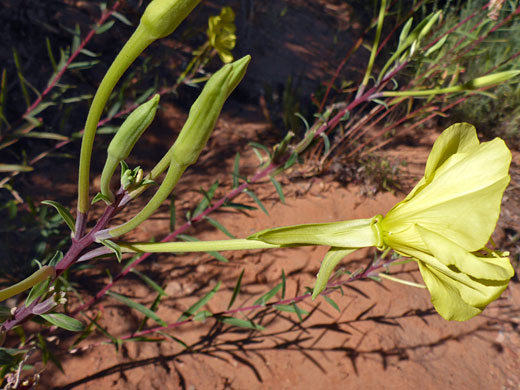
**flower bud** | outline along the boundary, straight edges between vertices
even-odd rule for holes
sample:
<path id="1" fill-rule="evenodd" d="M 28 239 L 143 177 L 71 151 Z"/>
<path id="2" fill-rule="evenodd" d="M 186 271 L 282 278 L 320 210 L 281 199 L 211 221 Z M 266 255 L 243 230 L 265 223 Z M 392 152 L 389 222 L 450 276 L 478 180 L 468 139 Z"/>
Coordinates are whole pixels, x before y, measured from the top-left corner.
<path id="1" fill-rule="evenodd" d="M 217 72 L 209 79 L 200 95 L 190 109 L 189 116 L 178 137 L 172 148 L 172 153 L 171 157 L 181 166 L 190 165 L 196 161 L 212 132 L 224 103 L 228 97 L 242 79 L 245 73 L 251 57 L 248 55 L 241 59 L 232 63 L 226 65 Z"/>
<path id="2" fill-rule="evenodd" d="M 468 82 L 463 85 L 464 89 L 477 89 L 498 84 L 505 82 L 520 74 L 520 70 L 510 70 L 496 73 L 476 78 Z"/>
<path id="3" fill-rule="evenodd" d="M 155 116 L 160 96 L 158 93 L 153 98 L 136 108 L 127 118 L 123 123 L 110 143 L 107 152 L 110 157 L 120 161 L 126 159 L 138 140 L 147 128 L 149 127 Z"/>
<path id="4" fill-rule="evenodd" d="M 159 39 L 171 34 L 178 26 L 181 23 L 200 1 L 201 0 L 153 0 L 147 7 L 141 19 L 140 23 L 153 38 L 154 39 Z"/>
<path id="5" fill-rule="evenodd" d="M 102 172 L 100 184 L 101 193 L 109 198 L 112 203 L 114 200 L 114 196 L 110 190 L 110 181 L 119 163 L 127 158 L 138 140 L 154 119 L 160 97 L 157 93 L 153 98 L 136 108 L 123 123 L 110 143 L 107 150 L 108 155 Z"/>

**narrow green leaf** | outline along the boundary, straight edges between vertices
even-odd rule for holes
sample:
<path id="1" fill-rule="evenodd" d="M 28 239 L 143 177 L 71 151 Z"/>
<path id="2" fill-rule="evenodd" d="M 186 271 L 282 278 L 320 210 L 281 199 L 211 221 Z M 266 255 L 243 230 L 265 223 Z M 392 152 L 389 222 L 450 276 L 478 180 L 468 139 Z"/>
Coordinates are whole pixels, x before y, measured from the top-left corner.
<path id="1" fill-rule="evenodd" d="M 156 93 L 156 89 L 155 87 L 151 87 L 148 89 L 137 98 L 134 102 L 135 104 L 139 105 L 145 102 L 151 95 Z"/>
<path id="2" fill-rule="evenodd" d="M 251 197 L 260 208 L 266 215 L 269 215 L 268 211 L 266 209 L 263 205 L 259 198 L 250 190 L 249 189 L 245 189 L 244 192 Z"/>
<path id="3" fill-rule="evenodd" d="M 64 99 L 61 102 L 64 104 L 68 104 L 80 102 L 88 100 L 92 98 L 92 95 L 90 94 L 84 94 L 82 95 L 76 96 Z"/>
<path id="4" fill-rule="evenodd" d="M 426 51 L 424 55 L 427 56 L 440 49 L 445 43 L 448 37 L 448 35 L 446 35 L 442 38 L 435 44 Z"/>
<path id="5" fill-rule="evenodd" d="M 100 240 L 101 245 L 102 244 L 113 251 L 119 263 L 121 263 L 122 259 L 122 252 L 120 246 L 115 243 L 115 242 L 108 240 Z"/>
<path id="6" fill-rule="evenodd" d="M 240 175 L 239 170 L 240 156 L 241 155 L 237 152 L 235 156 L 234 164 L 233 177 L 233 189 L 236 189 L 239 185 L 239 179 Z"/>
<path id="7" fill-rule="evenodd" d="M 279 284 L 275 286 L 275 287 L 259 298 L 252 304 L 254 305 L 260 305 L 265 306 L 271 298 L 273 298 L 282 287 L 282 283 Z"/>
<path id="8" fill-rule="evenodd" d="M 19 55 L 16 49 L 13 48 L 13 57 L 15 65 L 17 71 L 17 75 L 19 79 L 21 90 L 22 88 L 22 93 L 27 107 L 31 106 L 30 105 L 30 97 L 27 90 L 26 85 L 26 81 L 22 73 L 22 71 L 20 63 Z"/>
<path id="9" fill-rule="evenodd" d="M 255 330 L 262 330 L 266 329 L 263 326 L 256 324 L 250 320 L 245 320 L 232 317 L 222 316 L 218 316 L 217 319 L 221 322 L 230 325 L 242 328 L 250 329 Z"/>
<path id="10" fill-rule="evenodd" d="M 0 163 L 0 172 L 30 172 L 34 170 L 34 168 L 30 166 L 25 165 L 13 164 L 6 164 Z"/>
<path id="11" fill-rule="evenodd" d="M 272 176 L 270 176 L 270 179 L 275 188 L 282 203 L 285 204 L 285 198 L 284 196 L 282 187 L 280 183 Z"/>
<path id="12" fill-rule="evenodd" d="M 10 126 L 4 114 L 5 103 L 7 98 L 7 72 L 5 68 L 2 71 L 2 75 L 0 81 L 0 118 L 8 127 Z M 2 136 L 1 129 L 1 125 L 0 128 L 0 137 Z"/>
<path id="13" fill-rule="evenodd" d="M 324 154 L 326 154 L 329 152 L 330 148 L 330 141 L 327 134 L 323 132 L 323 133 L 320 134 L 320 136 L 323 140 L 324 144 Z"/>
<path id="14" fill-rule="evenodd" d="M 75 52 L 78 48 L 81 43 L 81 32 L 79 24 L 76 24 L 75 26 L 71 48 L 71 52 Z"/>
<path id="15" fill-rule="evenodd" d="M 222 207 L 228 207 L 233 208 L 239 210 L 247 210 L 249 211 L 258 209 L 256 207 L 242 204 L 238 203 L 231 202 L 227 202 L 223 204 Z"/>
<path id="16" fill-rule="evenodd" d="M 258 150 L 259 149 L 254 148 L 253 151 L 258 159 L 260 164 L 261 164 L 265 162 L 265 159 Z"/>
<path id="17" fill-rule="evenodd" d="M 90 318 L 86 316 L 96 327 L 103 335 L 111 340 L 115 347 L 116 351 L 118 351 L 121 344 L 119 340 L 115 337 L 113 336 L 98 323 L 96 319 Z"/>
<path id="18" fill-rule="evenodd" d="M 292 305 L 298 317 L 300 322 L 304 321 L 303 320 L 303 315 L 307 315 L 309 313 L 304 310 L 300 309 L 296 304 L 297 303 L 293 303 Z"/>
<path id="19" fill-rule="evenodd" d="M 180 344 L 184 348 L 189 350 L 190 348 L 187 344 L 180 339 L 167 333 L 160 331 L 158 332 L 156 332 L 166 338 L 168 338 Z"/>
<path id="20" fill-rule="evenodd" d="M 108 204 L 112 203 L 111 202 L 110 198 L 107 196 L 101 193 L 97 193 L 92 200 L 91 204 L 94 204 L 101 200 L 105 201 Z"/>
<path id="21" fill-rule="evenodd" d="M 183 321 L 194 315 L 197 311 L 209 302 L 209 301 L 213 296 L 219 289 L 221 285 L 221 284 L 220 280 L 213 289 L 212 289 L 198 301 L 188 309 L 179 317 L 177 321 Z"/>
<path id="22" fill-rule="evenodd" d="M 114 117 L 119 111 L 121 109 L 122 103 L 121 99 L 117 99 L 119 100 L 115 101 L 111 108 L 108 110 L 107 117 L 110 118 Z"/>
<path id="23" fill-rule="evenodd" d="M 302 321 L 302 315 L 307 315 L 310 313 L 300 308 L 294 303 L 287 305 L 275 305 L 274 307 L 278 310 L 285 312 L 293 313 L 298 315 L 300 321 Z"/>
<path id="24" fill-rule="evenodd" d="M 54 106 L 57 104 L 53 102 L 42 102 L 36 106 L 30 113 L 31 116 L 33 117 L 39 114 L 49 107 Z M 25 136 L 28 136 L 28 134 L 25 134 Z"/>
<path id="25" fill-rule="evenodd" d="M 282 287 L 281 298 L 283 299 L 285 298 L 286 290 L 286 276 L 284 271 L 282 268 Z"/>
<path id="26" fill-rule="evenodd" d="M 110 291 L 106 294 L 114 298 L 127 306 L 136 310 L 140 312 L 146 316 L 146 317 L 150 318 L 162 326 L 168 325 L 154 312 L 145 306 L 134 301 L 127 297 L 117 293 Z"/>
<path id="27" fill-rule="evenodd" d="M 56 266 L 61 260 L 64 256 L 63 252 L 58 250 L 48 262 L 47 265 L 52 266 Z"/>
<path id="28" fill-rule="evenodd" d="M 89 57 L 95 58 L 100 56 L 100 54 L 96 53 L 93 52 L 87 49 L 83 48 L 84 49 L 81 49 L 80 53 L 85 55 Z"/>
<path id="29" fill-rule="evenodd" d="M 106 125 L 108 126 L 103 126 L 98 129 L 96 133 L 106 135 L 115 134 L 119 128 L 120 127 L 116 126 Z"/>
<path id="30" fill-rule="evenodd" d="M 270 150 L 265 146 L 259 143 L 255 142 L 250 142 L 247 144 L 253 147 L 253 148 L 263 150 L 270 158 Z"/>
<path id="31" fill-rule="evenodd" d="M 227 310 L 229 310 L 235 301 L 238 294 L 240 290 L 242 278 L 244 274 L 245 269 L 242 269 L 242 270 L 236 283 L 233 291 L 232 296 L 229 303 L 227 307 Z"/>
<path id="32" fill-rule="evenodd" d="M 112 14 L 113 18 L 114 17 L 123 23 L 129 26 L 132 26 L 132 23 L 123 15 L 118 12 L 114 11 Z"/>
<path id="33" fill-rule="evenodd" d="M 155 298 L 151 305 L 149 309 L 153 312 L 155 312 L 157 311 L 161 300 L 163 296 L 163 295 L 159 293 Z M 145 327 L 148 320 L 148 317 L 143 318 L 143 319 L 138 327 L 138 332 L 140 332 Z"/>
<path id="34" fill-rule="evenodd" d="M 58 213 L 65 222 L 69 228 L 72 232 L 73 233 L 75 233 L 75 221 L 72 215 L 69 211 L 69 210 L 59 203 L 55 201 L 47 200 L 45 200 L 40 203 L 54 207 L 57 211 Z"/>
<path id="35" fill-rule="evenodd" d="M 323 297 L 326 301 L 328 303 L 335 309 L 340 313 L 342 313 L 341 312 L 338 305 L 337 305 L 335 301 L 330 298 L 330 297 L 326 295 L 322 295 Z"/>
<path id="36" fill-rule="evenodd" d="M 166 341 L 162 338 L 154 337 L 137 336 L 135 336 L 137 337 L 133 337 L 125 339 L 124 342 L 147 342 L 160 343 Z"/>
<path id="37" fill-rule="evenodd" d="M 208 318 L 209 318 L 213 316 L 213 313 L 210 312 L 206 310 L 204 310 L 199 312 L 193 317 L 193 319 L 194 321 L 203 322 Z"/>
<path id="38" fill-rule="evenodd" d="M 224 256 L 220 253 L 216 251 L 209 251 L 205 252 L 207 253 L 214 257 L 218 260 L 226 263 L 230 261 Z M 201 241 L 194 237 L 184 234 L 180 234 L 176 237 L 185 241 L 193 241 L 191 242 L 197 241 Z"/>
<path id="39" fill-rule="evenodd" d="M 96 30 L 96 34 L 102 34 L 107 31 L 113 26 L 115 22 L 114 20 L 110 20 L 101 26 L 97 27 Z"/>
<path id="40" fill-rule="evenodd" d="M 47 132 L 29 132 L 31 133 L 24 134 L 23 137 L 26 138 L 46 139 L 60 141 L 68 141 L 69 137 L 64 136 L 60 134 L 53 133 Z"/>
<path id="41" fill-rule="evenodd" d="M 208 216 L 205 216 L 205 219 L 213 226 L 221 231 L 225 234 L 232 239 L 233 239 L 237 238 L 232 234 L 222 225 L 219 222 L 212 218 Z"/>
<path id="42" fill-rule="evenodd" d="M 297 112 L 293 114 L 300 119 L 304 124 L 306 129 L 306 132 L 308 132 L 310 128 L 309 125 L 308 121 L 306 120 L 304 116 Z"/>
<path id="43" fill-rule="evenodd" d="M 91 60 L 89 61 L 83 61 L 75 62 L 69 65 L 68 69 L 87 69 L 91 68 L 101 62 L 100 60 Z"/>
<path id="44" fill-rule="evenodd" d="M 285 163 L 283 168 L 285 170 L 289 168 L 295 164 L 298 160 L 298 154 L 294 151 L 293 151 L 288 159 Z"/>
<path id="45" fill-rule="evenodd" d="M 52 324 L 59 327 L 70 331 L 77 332 L 82 331 L 84 328 L 83 324 L 78 320 L 61 313 L 53 313 L 49 314 L 41 314 L 40 316 Z"/>
<path id="46" fill-rule="evenodd" d="M 388 106 L 387 102 L 383 100 L 374 98 L 375 99 L 372 99 L 373 102 L 384 106 L 386 110 L 387 108 L 387 111 L 389 107 Z"/>
<path id="47" fill-rule="evenodd" d="M 203 195 L 204 197 L 199 203 L 195 209 L 193 213 L 193 217 L 195 217 L 201 213 L 210 205 L 216 190 L 219 186 L 219 182 L 215 181 L 207 192 L 201 189 L 200 191 Z"/>
<path id="48" fill-rule="evenodd" d="M 46 39 L 46 43 L 47 53 L 54 73 L 55 72 L 57 71 L 57 64 L 54 56 L 52 52 L 52 48 L 50 40 L 47 36 Z"/>
<path id="49" fill-rule="evenodd" d="M 43 281 L 38 283 L 34 286 L 31 289 L 27 298 L 26 297 L 25 306 L 27 307 L 37 299 L 45 294 L 49 291 L 49 283 L 50 281 L 51 280 L 47 279 Z"/>

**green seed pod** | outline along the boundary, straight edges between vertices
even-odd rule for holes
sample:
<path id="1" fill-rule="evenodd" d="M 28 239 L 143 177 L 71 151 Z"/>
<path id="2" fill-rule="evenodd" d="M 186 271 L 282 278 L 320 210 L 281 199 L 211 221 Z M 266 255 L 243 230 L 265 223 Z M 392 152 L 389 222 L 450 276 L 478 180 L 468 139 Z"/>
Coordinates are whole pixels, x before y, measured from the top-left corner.
<path id="1" fill-rule="evenodd" d="M 136 108 L 128 117 L 121 126 L 112 140 L 109 145 L 107 151 L 108 156 L 104 166 L 101 178 L 101 193 L 106 196 L 113 202 L 114 196 L 110 190 L 110 180 L 120 162 L 127 158 L 138 140 L 154 119 L 156 113 L 160 95 L 156 94 L 153 98 Z"/>
<path id="2" fill-rule="evenodd" d="M 141 19 L 140 23 L 154 39 L 159 39 L 171 34 L 201 0 L 153 0 L 147 7 Z"/>

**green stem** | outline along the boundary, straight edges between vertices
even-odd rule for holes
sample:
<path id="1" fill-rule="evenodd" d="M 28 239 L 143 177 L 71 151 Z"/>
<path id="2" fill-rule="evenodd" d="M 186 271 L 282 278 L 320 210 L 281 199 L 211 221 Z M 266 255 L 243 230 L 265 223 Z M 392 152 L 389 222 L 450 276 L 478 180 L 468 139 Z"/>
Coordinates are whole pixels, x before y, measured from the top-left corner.
<path id="1" fill-rule="evenodd" d="M 181 242 L 163 242 L 159 243 L 139 242 L 134 243 L 130 242 L 117 242 L 123 252 L 140 253 L 160 253 L 183 252 L 200 252 L 215 251 L 238 250 L 267 249 L 283 247 L 282 245 L 270 244 L 258 240 L 238 239 L 231 239 L 229 240 Z"/>
<path id="2" fill-rule="evenodd" d="M 118 160 L 109 155 L 108 156 L 105 165 L 102 172 L 100 184 L 100 192 L 105 195 L 109 197 L 112 204 L 115 199 L 114 195 L 110 189 L 110 183 L 116 169 L 119 164 Z"/>
<path id="3" fill-rule="evenodd" d="M 88 114 L 81 146 L 79 170 L 78 197 L 78 211 L 81 213 L 87 213 L 89 206 L 89 174 L 92 149 L 98 123 L 104 108 L 109 97 L 115 86 L 123 74 L 128 68 L 143 51 L 148 46 L 154 41 L 150 34 L 147 30 L 140 25 L 138 27 L 124 46 L 106 73 L 96 93 Z"/>
<path id="4" fill-rule="evenodd" d="M 416 96 L 420 97 L 421 96 L 427 96 L 443 94 L 449 93 L 462 92 L 469 89 L 464 85 L 459 85 L 457 86 L 442 88 L 427 90 L 420 90 L 398 91 L 384 91 L 380 93 L 374 94 L 373 97 L 397 97 Z"/>
<path id="5" fill-rule="evenodd" d="M 14 285 L 4 289 L 0 291 L 0 301 L 2 301 L 18 294 L 31 288 L 40 282 L 44 281 L 49 277 L 55 277 L 56 272 L 54 267 L 44 266 L 25 279 L 19 282 Z"/>
<path id="6" fill-rule="evenodd" d="M 369 60 L 364 77 L 358 90 L 357 97 L 361 96 L 364 92 L 366 86 L 367 86 L 377 53 L 383 24 L 386 10 L 386 0 L 382 0 L 379 12 L 376 33 Z"/>

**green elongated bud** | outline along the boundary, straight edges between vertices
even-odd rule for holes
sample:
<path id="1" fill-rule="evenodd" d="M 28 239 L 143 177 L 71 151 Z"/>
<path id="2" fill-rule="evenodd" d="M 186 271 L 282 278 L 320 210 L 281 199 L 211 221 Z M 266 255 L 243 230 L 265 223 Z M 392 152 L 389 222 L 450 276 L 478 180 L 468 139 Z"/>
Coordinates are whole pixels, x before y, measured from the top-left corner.
<path id="1" fill-rule="evenodd" d="M 155 116 L 160 98 L 160 94 L 156 94 L 153 98 L 139 106 L 131 113 L 123 123 L 110 143 L 107 151 L 108 155 L 121 161 L 127 158 L 138 140 L 149 126 L 152 122 Z"/>
<path id="2" fill-rule="evenodd" d="M 101 176 L 101 193 L 106 196 L 113 202 L 114 196 L 110 190 L 110 181 L 117 167 L 121 161 L 127 158 L 138 140 L 153 121 L 156 113 L 160 95 L 156 94 L 153 98 L 136 108 L 127 118 L 123 123 L 110 143 L 107 150 L 108 155 Z"/>
<path id="3" fill-rule="evenodd" d="M 150 177 L 153 179 L 165 170 L 169 165 L 173 158 L 179 166 L 189 166 L 195 162 L 206 144 L 212 132 L 224 104 L 226 100 L 245 75 L 251 57 L 248 55 L 238 60 L 224 66 L 218 71 L 208 80 L 201 93 L 190 109 L 189 116 L 178 137 L 175 143 L 151 172 Z"/>
<path id="4" fill-rule="evenodd" d="M 462 85 L 467 89 L 477 89 L 497 84 L 507 81 L 516 76 L 520 74 L 520 70 L 512 70 L 508 71 L 505 71 L 492 74 L 476 78 Z"/>
<path id="5" fill-rule="evenodd" d="M 172 33 L 201 0 L 153 0 L 147 7 L 141 19 L 140 24 L 156 39 L 162 38 Z"/>

